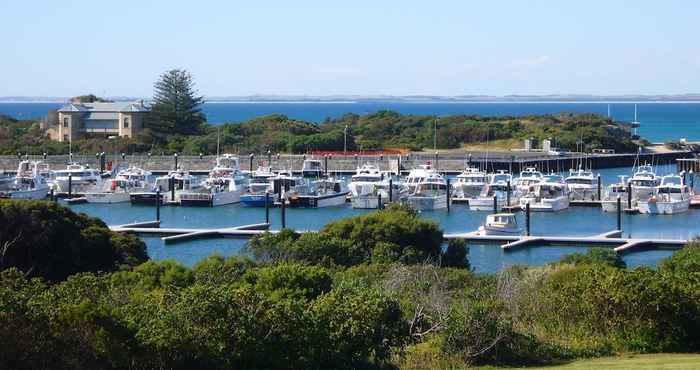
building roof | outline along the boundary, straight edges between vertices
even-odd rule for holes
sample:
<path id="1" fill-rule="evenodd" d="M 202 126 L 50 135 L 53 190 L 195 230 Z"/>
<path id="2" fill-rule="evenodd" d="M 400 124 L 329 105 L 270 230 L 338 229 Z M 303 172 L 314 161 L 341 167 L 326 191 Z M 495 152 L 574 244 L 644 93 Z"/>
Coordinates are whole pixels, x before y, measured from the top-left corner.
<path id="1" fill-rule="evenodd" d="M 57 111 L 60 112 L 66 113 L 75 112 L 87 112 L 92 113 L 96 112 L 105 113 L 130 112 L 148 112 L 149 108 L 144 105 L 142 100 L 137 102 L 122 102 L 100 103 L 69 103 Z"/>

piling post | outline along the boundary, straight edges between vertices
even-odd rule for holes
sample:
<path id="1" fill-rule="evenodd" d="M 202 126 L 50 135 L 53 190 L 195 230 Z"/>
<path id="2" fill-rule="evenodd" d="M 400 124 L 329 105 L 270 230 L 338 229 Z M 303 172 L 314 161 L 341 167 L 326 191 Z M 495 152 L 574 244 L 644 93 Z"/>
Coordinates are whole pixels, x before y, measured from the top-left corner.
<path id="1" fill-rule="evenodd" d="M 378 193 L 377 196 L 378 202 L 377 209 L 381 210 L 382 208 L 382 198 L 381 193 Z"/>
<path id="2" fill-rule="evenodd" d="M 493 200 L 493 208 L 494 214 L 497 213 L 498 213 L 497 196 L 495 195 L 494 195 Z"/>
<path id="3" fill-rule="evenodd" d="M 268 225 L 269 223 L 269 192 L 266 191 L 265 194 L 265 221 Z"/>
<path id="4" fill-rule="evenodd" d="M 271 151 L 269 149 L 267 152 L 267 157 L 268 161 L 267 165 L 272 169 L 271 155 Z"/>
<path id="5" fill-rule="evenodd" d="M 155 199 L 156 207 L 156 221 L 160 222 L 160 214 L 161 196 L 161 192 L 160 188 L 157 188 L 156 191 L 156 201 Z"/>
<path id="6" fill-rule="evenodd" d="M 439 167 L 438 162 L 439 156 L 438 151 L 435 151 L 435 170 L 439 171 Z"/>
<path id="7" fill-rule="evenodd" d="M 176 153 L 175 152 L 173 156 L 174 158 L 174 170 L 177 170 L 178 168 L 178 154 Z"/>
<path id="8" fill-rule="evenodd" d="M 601 176 L 599 173 L 597 176 L 597 199 L 599 202 L 602 198 L 601 197 L 602 184 L 601 183 Z"/>
<path id="9" fill-rule="evenodd" d="M 446 192 L 447 212 L 449 213 L 450 212 L 451 204 L 451 186 L 449 177 L 446 181 L 447 186 L 446 191 Z"/>
<path id="10" fill-rule="evenodd" d="M 393 202 L 393 180 L 391 177 L 389 180 L 389 188 L 388 192 L 389 196 L 388 202 Z"/>
<path id="11" fill-rule="evenodd" d="M 511 205 L 511 182 L 509 179 L 507 182 L 507 192 L 506 197 L 507 195 L 506 201 L 506 205 L 509 206 Z"/>
<path id="12" fill-rule="evenodd" d="M 68 198 L 71 199 L 72 197 L 72 175 L 73 174 L 69 173 L 68 178 Z"/>
<path id="13" fill-rule="evenodd" d="M 692 168 L 689 172 L 690 178 L 690 187 L 692 191 L 694 188 L 694 178 L 695 176 L 693 171 Z"/>
<path id="14" fill-rule="evenodd" d="M 327 177 L 328 173 L 328 155 L 324 155 L 324 173 Z"/>
<path id="15" fill-rule="evenodd" d="M 174 202 L 175 196 L 175 179 L 171 176 L 168 181 L 169 188 L 171 195 L 171 202 Z"/>
<path id="16" fill-rule="evenodd" d="M 283 197 L 282 196 L 281 203 L 281 221 L 282 229 L 286 228 L 286 220 L 285 207 L 286 199 Z"/>
<path id="17" fill-rule="evenodd" d="M 621 198 L 618 194 L 617 199 L 617 230 L 622 231 L 621 224 L 622 206 L 621 208 L 622 203 Z"/>
<path id="18" fill-rule="evenodd" d="M 628 182 L 627 187 L 627 203 L 628 209 L 632 209 L 632 192 L 631 183 Z"/>
<path id="19" fill-rule="evenodd" d="M 252 153 L 250 153 L 249 158 L 249 171 L 253 172 L 253 166 L 254 154 Z"/>
<path id="20" fill-rule="evenodd" d="M 526 203 L 525 211 L 526 225 L 526 236 L 530 236 L 531 235 L 530 228 L 530 202 Z"/>
<path id="21" fill-rule="evenodd" d="M 682 179 L 683 186 L 684 185 L 688 184 L 687 183 L 686 175 L 686 171 L 684 170 L 680 172 Z"/>
<path id="22" fill-rule="evenodd" d="M 55 200 L 55 193 L 53 188 L 51 188 L 50 191 L 50 199 L 53 203 Z"/>

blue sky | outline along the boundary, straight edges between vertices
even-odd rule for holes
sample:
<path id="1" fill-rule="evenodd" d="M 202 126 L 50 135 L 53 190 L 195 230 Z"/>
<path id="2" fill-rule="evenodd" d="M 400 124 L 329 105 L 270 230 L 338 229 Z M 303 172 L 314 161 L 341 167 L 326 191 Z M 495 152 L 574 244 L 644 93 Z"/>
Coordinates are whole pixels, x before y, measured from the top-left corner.
<path id="1" fill-rule="evenodd" d="M 700 92 L 700 2 L 694 1 L 419 1 L 344 1 L 274 1 L 16 1 L 0 1 L 0 96 L 67 96 L 90 92 L 112 96 L 151 96 L 153 83 L 161 72 L 171 68 L 183 68 L 193 72 L 199 89 L 204 95 L 295 94 L 318 95 L 342 94 L 447 95 L 474 94 L 644 94 Z"/>

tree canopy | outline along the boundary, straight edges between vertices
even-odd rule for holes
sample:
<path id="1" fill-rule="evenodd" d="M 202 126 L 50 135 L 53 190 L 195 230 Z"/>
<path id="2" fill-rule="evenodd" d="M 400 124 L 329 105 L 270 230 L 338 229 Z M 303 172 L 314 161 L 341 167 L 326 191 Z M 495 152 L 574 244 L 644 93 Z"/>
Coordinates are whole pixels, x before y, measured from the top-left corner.
<path id="1" fill-rule="evenodd" d="M 154 92 L 152 109 L 147 126 L 157 137 L 162 138 L 172 135 L 195 135 L 199 133 L 206 118 L 199 108 L 204 101 L 202 96 L 198 95 L 192 75 L 187 70 L 174 69 L 163 73 L 154 85 Z"/>

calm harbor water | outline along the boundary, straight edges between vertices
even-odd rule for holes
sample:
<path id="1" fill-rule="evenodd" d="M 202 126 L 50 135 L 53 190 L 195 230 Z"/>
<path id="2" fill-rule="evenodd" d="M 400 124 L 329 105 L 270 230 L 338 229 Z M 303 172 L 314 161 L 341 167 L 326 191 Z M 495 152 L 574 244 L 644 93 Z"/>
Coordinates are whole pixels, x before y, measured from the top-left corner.
<path id="1" fill-rule="evenodd" d="M 616 228 L 616 215 L 602 212 L 599 208 L 577 207 L 551 214 L 532 213 L 532 233 L 538 235 L 569 235 L 582 236 L 602 233 Z M 264 208 L 248 208 L 242 205 L 231 205 L 213 208 L 199 208 L 165 207 L 161 209 L 162 226 L 196 228 L 227 227 L 260 222 L 264 222 Z M 584 247 L 560 247 L 552 246 L 528 248 L 511 252 L 503 252 L 497 244 L 470 245 L 470 261 L 475 270 L 481 272 L 494 272 L 507 265 L 518 264 L 537 266 L 557 260 L 565 254 L 586 251 Z M 700 233 L 700 210 L 691 209 L 688 213 L 673 216 L 623 215 L 623 226 L 624 234 L 638 237 L 677 238 L 691 238 Z M 202 258 L 212 254 L 232 255 L 240 252 L 246 240 L 236 239 L 208 239 L 166 246 L 158 237 L 145 238 L 151 258 L 158 260 L 173 259 L 191 266 Z M 367 210 L 354 210 L 348 204 L 342 207 L 313 209 L 287 209 L 287 226 L 299 230 L 317 230 L 327 223 L 342 218 L 372 212 Z M 155 219 L 155 207 L 133 206 L 127 203 L 113 205 L 83 204 L 70 206 L 75 210 L 99 217 L 110 225 Z M 475 212 L 462 205 L 455 205 L 449 214 L 445 211 L 423 212 L 420 217 L 437 221 L 445 232 L 463 232 L 475 230 L 484 220 L 488 212 Z M 670 255 L 670 251 L 645 251 L 628 254 L 624 257 L 629 266 L 647 265 L 654 266 L 659 259 Z M 601 170 L 601 177 L 604 183 L 614 182 L 618 174 L 629 174 L 630 168 Z M 281 223 L 279 209 L 270 209 L 272 229 L 278 229 Z M 660 174 L 675 172 L 675 166 L 662 166 L 656 170 Z M 521 213 L 518 222 L 525 223 Z"/>
<path id="2" fill-rule="evenodd" d="M 374 101 L 370 102 L 328 103 L 254 103 L 250 102 L 222 103 L 205 103 L 202 108 L 210 123 L 240 122 L 254 117 L 276 113 L 284 114 L 293 118 L 316 122 L 321 122 L 328 117 L 339 117 L 346 113 L 364 114 L 386 109 L 408 114 L 434 115 L 475 114 L 486 116 L 506 115 L 513 116 L 566 112 L 585 112 L 607 114 L 608 103 L 580 102 L 582 103 L 568 102 L 506 103 L 502 102 L 486 103 L 439 103 L 387 102 Z M 638 118 L 641 123 L 639 134 L 653 142 L 660 142 L 685 138 L 696 141 L 700 140 L 700 103 L 663 103 L 645 102 L 638 104 Z M 49 109 L 58 109 L 62 104 L 57 103 L 0 103 L 0 113 L 19 118 L 35 118 L 44 116 Z M 615 120 L 630 121 L 634 119 L 634 103 L 610 103 L 611 115 Z"/>

